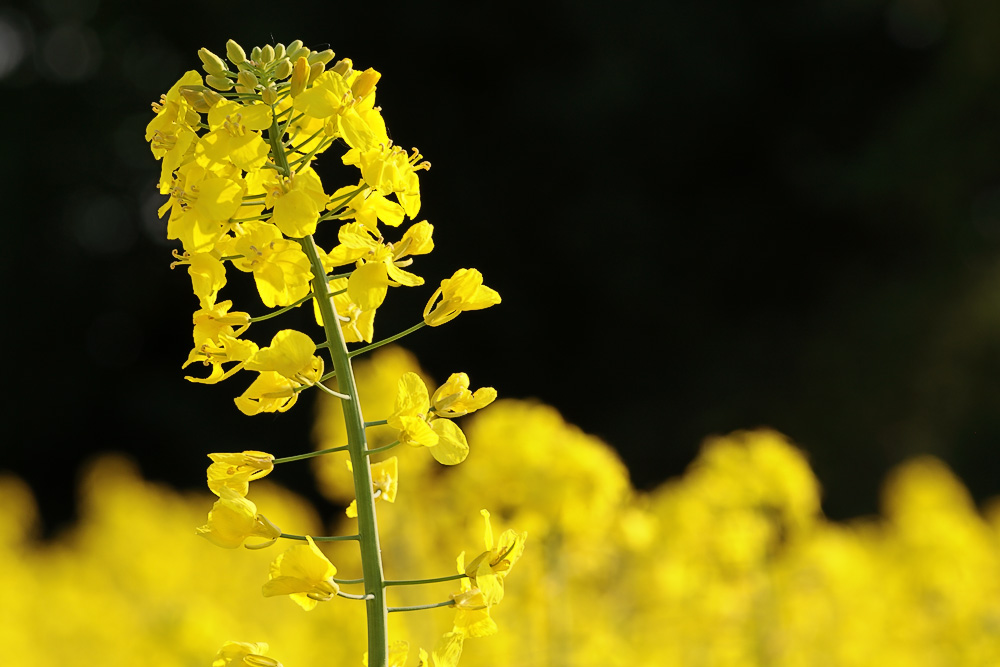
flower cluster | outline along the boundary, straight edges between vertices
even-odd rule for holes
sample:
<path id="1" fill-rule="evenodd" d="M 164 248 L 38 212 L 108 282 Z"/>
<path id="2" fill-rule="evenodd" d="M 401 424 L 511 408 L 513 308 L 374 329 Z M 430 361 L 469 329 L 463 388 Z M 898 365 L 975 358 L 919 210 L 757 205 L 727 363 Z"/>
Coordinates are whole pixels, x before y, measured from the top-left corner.
<path id="1" fill-rule="evenodd" d="M 206 376 L 187 376 L 192 382 L 217 383 L 245 369 L 259 374 L 235 403 L 246 415 L 289 410 L 302 390 L 325 381 L 323 361 L 309 335 L 291 329 L 282 331 L 264 348 L 242 337 L 251 323 L 314 299 L 318 324 L 323 325 L 321 301 L 331 301 L 343 339 L 348 343 L 373 341 L 375 315 L 391 287 L 423 285 L 424 279 L 406 269 L 434 248 L 433 227 L 428 221 L 413 221 L 399 237 L 394 230 L 415 219 L 421 208 L 419 173 L 431 166 L 416 149 L 407 152 L 391 140 L 375 98 L 380 72 L 356 69 L 350 59 L 333 60 L 333 51 L 311 51 L 299 42 L 255 47 L 249 55 L 230 39 L 226 61 L 204 48 L 199 52 L 206 74 L 188 70 L 152 108 L 157 113 L 146 129 L 146 138 L 161 166 L 158 190 L 168 196 L 159 213 L 167 218 L 167 236 L 183 245 L 172 266 L 186 266 L 200 307 L 194 314 L 193 348 L 183 366 L 200 363 L 210 368 Z M 463 312 L 499 304 L 500 298 L 475 269 L 460 269 L 431 295 L 422 322 L 437 327 Z M 256 317 L 233 309 L 232 301 L 218 299 L 231 269 L 252 275 L 263 306 L 279 310 Z M 359 179 L 330 193 L 312 164 L 334 145 L 346 147 L 341 161 L 358 169 Z M 323 247 L 312 239 L 322 221 L 336 226 L 336 243 Z M 382 225 L 393 228 L 391 240 L 383 235 Z"/>
<path id="2" fill-rule="evenodd" d="M 159 211 L 167 220 L 167 237 L 182 244 L 171 267 L 186 266 L 199 307 L 193 317 L 193 347 L 181 368 L 201 363 L 208 374 L 186 376 L 192 383 L 215 384 L 245 370 L 258 374 L 234 403 L 246 415 L 289 411 L 304 390 L 316 388 L 339 399 L 348 427 L 346 443 L 322 451 L 279 458 L 262 451 L 212 454 L 206 481 L 218 499 L 197 534 L 224 548 L 263 549 L 283 538 L 301 542 L 274 559 L 261 593 L 266 597 L 286 595 L 307 611 L 336 597 L 365 601 L 371 664 L 384 667 L 406 655 L 400 643 L 389 644 L 387 612 L 454 607 L 461 618 L 430 657 L 438 666 L 457 664 L 465 636 L 482 636 L 495 630 L 488 612 L 502 599 L 502 580 L 523 550 L 524 534 L 505 533 L 496 551 L 487 518 L 487 550 L 453 576 L 398 582 L 384 578 L 375 501 L 395 502 L 399 486 L 397 456 L 376 462 L 372 456 L 403 443 L 429 449 L 434 460 L 450 466 L 467 458 L 470 446 L 456 419 L 491 404 L 497 396 L 492 387 L 471 391 L 467 375 L 457 372 L 431 396 L 419 376 L 407 372 L 399 379 L 395 407 L 377 422 L 365 422 L 350 359 L 424 327 L 445 324 L 461 313 L 501 303 L 476 269 L 459 269 L 431 294 L 419 323 L 403 332 L 374 343 L 374 319 L 392 287 L 424 285 L 424 279 L 410 270 L 416 258 L 434 250 L 433 225 L 417 218 L 421 207 L 419 173 L 431 167 L 417 149 L 403 150 L 392 142 L 375 98 L 380 75 L 375 69 L 358 70 L 348 58 L 335 61 L 333 51 L 313 52 L 298 41 L 246 50 L 230 39 L 224 60 L 205 48 L 199 52 L 205 75 L 189 70 L 153 107 L 156 115 L 145 131 L 154 156 L 162 162 L 158 190 L 168 198 Z M 346 513 L 357 521 L 357 533 L 328 536 L 287 534 L 265 517 L 248 497 L 251 482 L 270 474 L 276 464 L 347 451 L 355 498 Z M 278 316 L 311 300 L 321 340 L 291 327 L 278 331 L 264 347 L 244 336 L 253 323 Z M 461 580 L 461 592 L 435 604 L 389 607 L 387 588 Z M 252 276 L 262 304 L 272 311 L 253 317 L 219 297 L 232 269 Z M 345 148 L 340 160 L 360 174 L 330 193 L 313 164 L 334 144 Z M 318 543 L 354 542 L 359 546 L 362 578 L 343 581 Z M 230 642 L 219 652 L 216 664 L 276 665 L 263 644 Z M 397 439 L 383 447 L 371 448 L 366 430 L 382 424 L 396 429 Z M 341 590 L 351 584 L 364 585 L 362 594 Z M 349 350 L 351 343 L 369 344 Z"/>

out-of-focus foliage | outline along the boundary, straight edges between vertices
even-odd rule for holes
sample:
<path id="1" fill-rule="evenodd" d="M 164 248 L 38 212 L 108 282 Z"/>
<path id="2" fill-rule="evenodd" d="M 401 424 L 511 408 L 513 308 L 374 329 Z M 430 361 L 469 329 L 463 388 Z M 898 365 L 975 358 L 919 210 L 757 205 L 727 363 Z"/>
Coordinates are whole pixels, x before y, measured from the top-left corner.
<path id="1" fill-rule="evenodd" d="M 492 611 L 501 631 L 495 636 L 466 642 L 461 665 L 731 665 L 830 666 L 1000 664 L 1000 511 L 978 512 L 962 484 L 937 459 L 915 459 L 896 470 L 885 484 L 882 517 L 847 523 L 828 522 L 820 512 L 819 487 L 802 453 L 775 432 L 762 430 L 709 439 L 687 473 L 650 493 L 635 492 L 611 447 L 565 423 L 552 407 L 509 399 L 463 421 L 472 451 L 464 465 L 445 469 L 418 450 L 398 446 L 391 453 L 406 458 L 395 504 L 379 504 L 387 577 L 405 579 L 450 574 L 459 551 L 477 554 L 482 542 L 481 507 L 491 510 L 495 530 L 527 530 L 529 547 L 506 582 L 505 602 Z M 263 598 L 259 591 L 276 551 L 221 550 L 193 535 L 214 495 L 185 496 L 143 481 L 129 463 L 110 457 L 94 463 L 82 483 L 80 524 L 52 542 L 33 540 L 34 504 L 25 486 L 13 477 L 0 480 L 0 609 L 0 644 L 10 665 L 207 665 L 225 640 L 265 642 L 286 667 L 326 664 L 361 664 L 365 624 L 359 603 L 338 598 L 307 614 L 286 598 Z M 254 501 L 275 523 L 291 533 L 349 533 L 353 521 L 342 515 L 324 529 L 312 508 L 280 486 L 281 467 L 250 490 Z M 386 350 L 358 368 L 367 419 L 379 419 L 390 410 L 395 381 L 416 363 L 401 350 Z M 410 663 L 452 625 L 452 609 L 391 614 L 391 639 L 411 642 Z M 326 495 L 346 506 L 352 484 L 341 457 L 321 458 L 317 471 Z M 420 604 L 444 599 L 458 588 L 451 583 L 390 589 L 391 605 Z M 317 448 L 339 445 L 338 405 L 324 403 L 317 426 Z M 321 545 L 344 578 L 360 576 L 353 544 Z M 372 447 L 384 444 L 375 428 Z"/>

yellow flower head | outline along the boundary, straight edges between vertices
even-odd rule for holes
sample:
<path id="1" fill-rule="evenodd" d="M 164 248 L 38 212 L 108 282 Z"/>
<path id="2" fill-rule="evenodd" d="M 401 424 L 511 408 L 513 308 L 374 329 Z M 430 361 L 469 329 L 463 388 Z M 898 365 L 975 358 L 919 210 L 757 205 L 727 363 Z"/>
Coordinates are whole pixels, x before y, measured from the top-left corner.
<path id="1" fill-rule="evenodd" d="M 494 290 L 484 285 L 482 275 L 477 269 L 460 269 L 449 279 L 444 279 L 425 307 L 423 315 L 425 323 L 430 326 L 437 326 L 450 321 L 463 311 L 483 309 L 501 303 L 500 295 Z"/>
<path id="2" fill-rule="evenodd" d="M 270 346 L 258 350 L 246 363 L 246 369 L 257 371 L 274 371 L 286 378 L 304 385 L 314 384 L 322 375 L 324 361 L 314 354 L 316 346 L 308 335 L 292 329 L 287 329 L 278 332 L 272 339 Z"/>
<path id="3" fill-rule="evenodd" d="M 464 416 L 488 405 L 496 399 L 497 393 L 493 387 L 484 387 L 479 389 L 474 393 L 469 391 L 469 376 L 464 373 L 454 373 L 449 377 L 448 381 L 437 389 L 431 399 L 433 410 L 439 417 L 454 418 Z"/>
<path id="4" fill-rule="evenodd" d="M 281 530 L 262 515 L 258 514 L 255 504 L 243 497 L 235 490 L 227 486 L 218 489 L 219 499 L 214 505 L 208 516 L 207 525 L 197 528 L 197 534 L 207 539 L 218 546 L 226 548 L 236 548 L 244 544 L 249 537 L 260 537 L 264 542 L 246 546 L 253 549 L 261 548 L 272 545 L 281 534 Z"/>
<path id="5" fill-rule="evenodd" d="M 425 384 L 416 373 L 407 372 L 399 380 L 394 412 L 387 419 L 388 425 L 399 430 L 399 441 L 414 446 L 423 446 L 429 448 L 432 455 L 439 462 L 446 465 L 454 465 L 465 460 L 469 451 L 468 443 L 464 434 L 459 427 L 448 419 L 436 419 L 430 415 L 430 402 Z"/>
<path id="6" fill-rule="evenodd" d="M 265 371 L 260 373 L 258 377 L 241 396 L 235 398 L 234 402 L 240 411 L 249 416 L 270 412 L 286 412 L 297 402 L 298 394 L 295 390 L 302 385 L 297 382 L 289 379 L 274 371 Z"/>
<path id="7" fill-rule="evenodd" d="M 374 321 L 376 310 L 364 310 L 352 300 L 346 289 L 348 280 L 343 277 L 329 281 L 329 289 L 333 295 L 333 302 L 338 318 L 338 322 L 344 336 L 345 342 L 358 342 L 363 341 L 371 343 L 374 335 Z M 316 321 L 319 326 L 324 325 L 318 302 L 314 298 L 313 307 Z"/>
<path id="8" fill-rule="evenodd" d="M 269 579 L 263 586 L 262 591 L 265 597 L 288 595 L 305 610 L 312 610 L 319 601 L 328 601 L 338 594 L 339 588 L 333 579 L 338 570 L 317 547 L 311 536 L 306 536 L 307 544 L 294 546 L 276 558 L 270 566 Z"/>
<path id="9" fill-rule="evenodd" d="M 309 291 L 309 282 L 313 277 L 308 259 L 298 243 L 284 238 L 278 228 L 270 224 L 258 222 L 247 222 L 242 224 L 242 233 L 237 236 L 234 250 L 243 257 L 232 263 L 239 270 L 252 272 L 263 303 L 270 308 L 289 305 L 305 296 Z"/>
<path id="10" fill-rule="evenodd" d="M 245 451 L 241 453 L 213 453 L 208 455 L 214 462 L 207 468 L 207 483 L 211 491 L 219 496 L 221 487 L 228 487 L 234 490 L 240 495 L 245 497 L 248 492 L 249 482 L 263 477 L 269 474 L 273 469 L 274 456 L 265 452 L 257 451 Z"/>

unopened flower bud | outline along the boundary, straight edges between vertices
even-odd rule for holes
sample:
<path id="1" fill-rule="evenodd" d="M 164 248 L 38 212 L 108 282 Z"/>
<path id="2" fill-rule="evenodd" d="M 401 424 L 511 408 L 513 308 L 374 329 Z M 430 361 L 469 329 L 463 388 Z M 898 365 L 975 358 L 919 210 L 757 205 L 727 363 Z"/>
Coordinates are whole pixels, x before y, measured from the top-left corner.
<path id="1" fill-rule="evenodd" d="M 202 96 L 209 109 L 213 107 L 221 101 L 225 99 L 222 95 L 215 91 L 207 88 L 202 90 Z"/>
<path id="2" fill-rule="evenodd" d="M 273 83 L 262 90 L 261 95 L 264 103 L 272 105 L 276 103 L 278 99 L 278 92 Z"/>
<path id="3" fill-rule="evenodd" d="M 197 113 L 207 113 L 215 103 L 215 97 L 222 98 L 217 93 L 201 86 L 182 86 L 179 91 L 182 96 L 191 106 Z M 205 93 L 210 93 L 213 97 L 207 97 Z"/>
<path id="4" fill-rule="evenodd" d="M 323 73 L 325 69 L 325 63 L 317 62 L 311 64 L 308 79 L 308 83 L 311 83 Z"/>
<path id="5" fill-rule="evenodd" d="M 290 93 L 292 97 L 296 97 L 304 91 L 307 85 L 310 69 L 306 57 L 300 57 L 295 62 L 290 80 Z"/>
<path id="6" fill-rule="evenodd" d="M 320 52 L 316 52 L 309 55 L 308 59 L 311 65 L 317 62 L 325 64 L 330 62 L 333 58 L 335 54 L 332 50 L 328 49 Z"/>
<path id="7" fill-rule="evenodd" d="M 203 63 L 204 68 L 207 73 L 211 75 L 221 76 L 227 69 L 225 63 L 216 55 L 204 47 L 198 50 L 198 54 Z"/>
<path id="8" fill-rule="evenodd" d="M 345 78 L 349 75 L 353 68 L 353 62 L 348 58 L 344 58 L 336 63 L 331 69 L 338 74 Z"/>
<path id="9" fill-rule="evenodd" d="M 260 61 L 262 51 L 260 47 L 254 46 L 251 52 L 251 60 L 255 63 L 259 63 Z"/>
<path id="10" fill-rule="evenodd" d="M 228 41 L 226 46 L 228 59 L 235 65 L 238 65 L 246 61 L 246 54 L 242 47 L 238 43 L 231 39 Z"/>
<path id="11" fill-rule="evenodd" d="M 297 39 L 292 42 L 286 47 L 286 54 L 290 56 L 296 51 L 303 48 L 303 43 L 301 39 Z M 292 60 L 294 61 L 294 57 Z"/>
<path id="12" fill-rule="evenodd" d="M 274 60 L 279 61 L 286 56 L 286 51 L 284 45 L 279 43 L 274 46 Z"/>
<path id="13" fill-rule="evenodd" d="M 308 48 L 300 46 L 300 47 L 296 49 L 286 48 L 286 55 L 294 62 L 300 57 L 308 58 L 311 52 Z"/>
<path id="14" fill-rule="evenodd" d="M 261 50 L 261 54 L 258 63 L 260 65 L 265 65 L 273 61 L 275 56 L 274 50 L 271 45 L 265 45 Z"/>
<path id="15" fill-rule="evenodd" d="M 248 71 L 243 70 L 238 73 L 237 82 L 238 84 L 251 90 L 255 89 L 258 84 L 258 81 L 255 75 Z"/>
<path id="16" fill-rule="evenodd" d="M 369 68 L 359 75 L 352 86 L 352 94 L 357 98 L 361 98 L 366 96 L 373 91 L 381 76 L 379 72 L 372 68 Z"/>
<path id="17" fill-rule="evenodd" d="M 231 80 L 224 76 L 219 76 L 210 74 L 205 79 L 205 83 L 209 86 L 221 91 L 227 91 L 233 88 L 233 84 Z"/>
<path id="18" fill-rule="evenodd" d="M 277 80 L 281 80 L 287 78 L 292 72 L 292 62 L 287 58 L 282 58 L 275 67 L 274 72 L 274 78 Z"/>

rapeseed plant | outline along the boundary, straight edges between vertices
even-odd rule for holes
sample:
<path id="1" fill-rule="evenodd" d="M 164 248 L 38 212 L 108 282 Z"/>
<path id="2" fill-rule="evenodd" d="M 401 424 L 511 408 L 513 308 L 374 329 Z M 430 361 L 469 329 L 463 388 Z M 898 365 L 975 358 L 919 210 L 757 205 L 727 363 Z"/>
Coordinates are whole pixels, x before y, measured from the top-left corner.
<path id="1" fill-rule="evenodd" d="M 502 599 L 504 578 L 523 551 L 525 535 L 507 530 L 494 548 L 488 515 L 486 551 L 454 575 L 422 580 L 397 581 L 385 578 L 375 501 L 396 501 L 399 477 L 396 457 L 375 463 L 370 457 L 404 443 L 427 450 L 440 464 L 455 465 L 466 459 L 470 448 L 464 433 L 452 419 L 485 407 L 497 397 L 492 387 L 470 392 L 468 376 L 459 372 L 431 395 L 416 373 L 403 373 L 395 391 L 395 405 L 377 421 L 365 422 L 351 360 L 425 326 L 437 327 L 467 310 L 479 310 L 501 302 L 476 269 L 460 269 L 431 295 L 418 325 L 373 344 L 375 313 L 385 302 L 390 287 L 422 286 L 425 279 L 405 269 L 434 249 L 432 224 L 414 220 L 421 208 L 418 173 L 431 167 L 417 149 L 403 151 L 391 140 L 375 97 L 381 75 L 375 69 L 357 70 L 349 58 L 333 62 L 333 51 L 311 51 L 300 41 L 245 49 L 230 39 L 224 60 L 204 47 L 198 52 L 206 75 L 190 70 L 152 107 L 156 115 L 145 131 L 154 156 L 162 162 L 158 190 L 169 197 L 159 213 L 167 216 L 167 237 L 182 243 L 173 266 L 186 266 L 200 308 L 193 315 L 194 346 L 181 368 L 200 363 L 210 368 L 207 375 L 186 377 L 192 382 L 215 384 L 245 371 L 258 373 L 234 403 L 247 416 L 291 410 L 304 390 L 316 389 L 339 399 L 347 428 L 345 442 L 318 452 L 278 457 L 266 452 L 212 453 L 207 485 L 219 497 L 198 533 L 219 547 L 263 549 L 282 539 L 303 541 L 272 561 L 263 596 L 287 595 L 307 611 L 336 597 L 365 602 L 369 664 L 378 667 L 406 662 L 407 643 L 389 643 L 388 613 L 448 606 L 458 609 L 458 619 L 431 654 L 421 653 L 421 665 L 456 666 L 466 638 L 496 632 L 488 612 Z M 346 451 L 355 494 L 347 515 L 358 520 L 355 533 L 326 536 L 284 533 L 249 500 L 250 482 L 271 473 L 275 465 Z M 251 325 L 282 314 L 311 300 L 322 340 L 295 329 L 281 329 L 265 347 L 244 337 Z M 434 603 L 390 607 L 388 588 L 461 580 L 462 593 Z M 253 317 L 218 297 L 228 280 L 227 267 L 251 275 L 266 313 Z M 360 170 L 360 178 L 328 194 L 312 162 L 335 144 L 346 147 L 341 161 Z M 355 542 L 360 550 L 361 578 L 342 580 L 317 542 Z M 277 665 L 262 643 L 228 642 L 219 652 L 215 664 Z M 371 448 L 365 430 L 384 424 L 395 430 L 395 441 Z M 325 229 L 337 225 L 337 245 L 323 247 L 316 237 L 321 222 Z M 408 219 L 413 221 L 397 241 L 388 241 L 378 223 L 397 228 Z M 362 586 L 362 594 L 343 591 L 354 585 Z M 349 350 L 348 343 L 368 342 L 365 346 Z"/>

